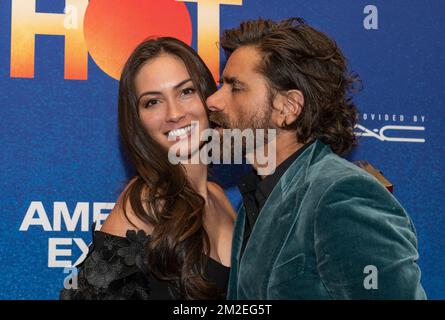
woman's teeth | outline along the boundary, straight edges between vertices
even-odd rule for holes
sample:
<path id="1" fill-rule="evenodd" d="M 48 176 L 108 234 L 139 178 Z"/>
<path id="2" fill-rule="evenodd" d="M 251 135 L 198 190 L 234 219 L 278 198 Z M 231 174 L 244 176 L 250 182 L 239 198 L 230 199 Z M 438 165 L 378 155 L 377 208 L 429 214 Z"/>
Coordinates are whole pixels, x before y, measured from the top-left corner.
<path id="1" fill-rule="evenodd" d="M 194 125 L 190 125 L 188 126 L 183 128 L 177 129 L 172 130 L 168 132 L 168 137 L 176 137 L 186 135 L 192 130 L 193 126 Z"/>

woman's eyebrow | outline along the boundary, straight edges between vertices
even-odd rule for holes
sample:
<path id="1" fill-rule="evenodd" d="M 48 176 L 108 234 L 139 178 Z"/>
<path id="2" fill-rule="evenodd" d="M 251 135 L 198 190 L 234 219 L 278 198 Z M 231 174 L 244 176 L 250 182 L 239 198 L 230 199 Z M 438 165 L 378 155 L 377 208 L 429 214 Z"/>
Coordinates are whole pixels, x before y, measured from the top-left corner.
<path id="1" fill-rule="evenodd" d="M 163 94 L 159 91 L 148 91 L 144 92 L 139 96 L 138 100 L 139 102 L 141 98 L 146 95 L 156 95 Z M 190 79 L 192 78 L 188 78 L 180 82 L 173 87 L 173 89 L 177 90 L 180 87 L 186 83 L 193 80 Z"/>

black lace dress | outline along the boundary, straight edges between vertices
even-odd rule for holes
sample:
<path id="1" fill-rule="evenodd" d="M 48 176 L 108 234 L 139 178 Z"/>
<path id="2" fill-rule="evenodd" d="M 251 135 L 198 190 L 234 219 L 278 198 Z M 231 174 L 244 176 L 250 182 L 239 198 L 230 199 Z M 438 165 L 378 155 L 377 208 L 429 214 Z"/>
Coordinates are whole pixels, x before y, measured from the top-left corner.
<path id="1" fill-rule="evenodd" d="M 142 231 L 137 231 L 128 230 L 125 238 L 98 231 L 93 231 L 93 240 L 86 258 L 78 267 L 77 289 L 63 289 L 60 293 L 60 299 L 65 300 L 115 300 L 159 299 L 168 300 L 178 298 L 169 282 L 159 280 L 150 273 L 146 261 L 146 254 L 144 248 L 150 237 Z M 225 298 L 230 268 L 223 265 L 209 257 L 204 274 L 205 278 L 216 284 L 222 293 L 221 298 Z"/>

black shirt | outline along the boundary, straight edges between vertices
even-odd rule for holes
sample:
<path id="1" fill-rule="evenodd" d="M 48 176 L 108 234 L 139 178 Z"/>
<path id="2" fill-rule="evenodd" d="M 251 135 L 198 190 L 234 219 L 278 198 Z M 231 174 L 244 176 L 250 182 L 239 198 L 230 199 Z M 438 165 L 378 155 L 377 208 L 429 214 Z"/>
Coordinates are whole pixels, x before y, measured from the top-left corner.
<path id="1" fill-rule="evenodd" d="M 263 179 L 259 177 L 254 169 L 240 179 L 239 188 L 242 196 L 246 214 L 246 219 L 244 237 L 242 247 L 242 252 L 244 252 L 245 247 L 249 238 L 257 218 L 267 199 L 282 176 L 292 164 L 313 142 L 312 141 L 300 148 L 280 164 L 272 175 L 269 175 Z"/>
<path id="2" fill-rule="evenodd" d="M 60 299 L 65 300 L 157 300 L 181 299 L 169 282 L 157 279 L 150 271 L 147 263 L 148 259 L 146 249 L 147 242 L 151 240 L 151 236 L 141 231 L 128 230 L 125 238 L 99 231 L 93 231 L 93 242 L 85 259 L 78 267 L 77 282 L 77 288 L 69 289 L 63 289 L 60 294 Z M 204 277 L 209 281 L 215 284 L 221 294 L 217 298 L 224 299 L 226 294 L 230 268 L 225 266 L 209 257 L 204 270 Z"/>

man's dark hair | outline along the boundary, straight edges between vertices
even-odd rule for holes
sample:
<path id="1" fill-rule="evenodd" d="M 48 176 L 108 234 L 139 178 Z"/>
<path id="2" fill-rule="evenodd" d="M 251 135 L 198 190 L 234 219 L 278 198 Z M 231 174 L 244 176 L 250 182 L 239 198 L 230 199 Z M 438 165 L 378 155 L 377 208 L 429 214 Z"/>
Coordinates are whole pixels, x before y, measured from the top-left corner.
<path id="1" fill-rule="evenodd" d="M 356 123 L 357 111 L 350 94 L 355 90 L 355 84 L 361 83 L 356 75 L 348 72 L 346 59 L 335 42 L 323 33 L 311 27 L 302 18 L 290 18 L 279 22 L 260 19 L 243 22 L 238 28 L 226 30 L 222 35 L 221 44 L 228 58 L 236 49 L 245 46 L 251 46 L 257 49 L 263 58 L 257 67 L 258 71 L 264 76 L 269 84 L 272 97 L 278 92 L 296 89 L 302 92 L 305 100 L 304 107 L 298 119 L 286 128 L 296 130 L 298 141 L 304 143 L 317 138 L 329 145 L 335 153 L 343 155 L 349 151 L 355 143 L 355 137 L 353 130 Z"/>

